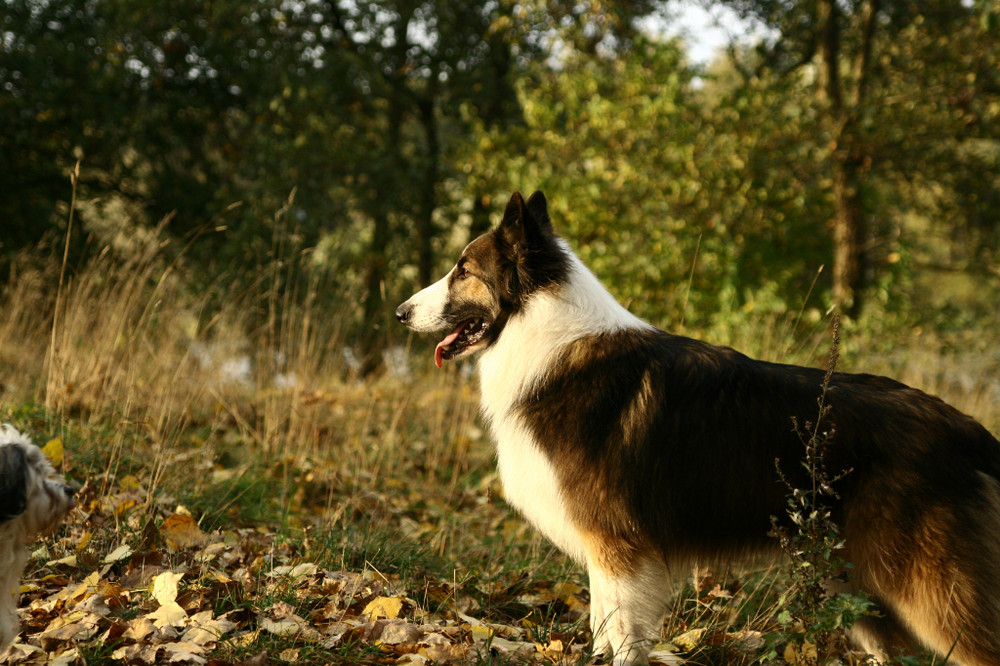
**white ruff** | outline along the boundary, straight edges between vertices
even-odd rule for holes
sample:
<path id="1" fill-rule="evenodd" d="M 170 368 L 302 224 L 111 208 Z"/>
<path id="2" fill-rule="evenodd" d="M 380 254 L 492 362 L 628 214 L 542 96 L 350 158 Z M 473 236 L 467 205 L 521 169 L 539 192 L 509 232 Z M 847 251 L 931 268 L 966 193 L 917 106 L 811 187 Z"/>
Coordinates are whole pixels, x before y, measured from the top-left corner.
<path id="1" fill-rule="evenodd" d="M 586 553 L 581 536 L 570 520 L 555 471 L 524 422 L 512 410 L 517 401 L 535 386 L 544 381 L 553 361 L 565 345 L 586 335 L 650 326 L 623 308 L 566 246 L 571 265 L 568 281 L 553 291 L 540 292 L 530 297 L 524 309 L 509 320 L 497 342 L 481 354 L 479 361 L 481 384 L 481 409 L 497 445 L 498 468 L 507 501 L 516 508 L 537 528 L 560 548 L 580 563 L 586 563 Z"/>

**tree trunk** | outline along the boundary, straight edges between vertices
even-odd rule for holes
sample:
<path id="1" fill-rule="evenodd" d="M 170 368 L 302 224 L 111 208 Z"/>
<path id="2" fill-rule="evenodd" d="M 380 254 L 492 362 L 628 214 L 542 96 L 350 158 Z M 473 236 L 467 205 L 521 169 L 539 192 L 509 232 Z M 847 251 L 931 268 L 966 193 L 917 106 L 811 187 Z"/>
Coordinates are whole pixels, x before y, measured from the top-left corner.
<path id="1" fill-rule="evenodd" d="M 867 221 L 860 190 L 860 182 L 863 165 L 853 149 L 848 147 L 846 156 L 834 158 L 834 200 L 835 210 L 833 224 L 834 256 L 833 269 L 833 297 L 836 304 L 848 316 L 855 317 L 859 314 L 862 303 L 862 292 L 866 270 L 866 258 L 864 248 L 867 236 Z"/>
<path id="2" fill-rule="evenodd" d="M 434 261 L 432 240 L 435 236 L 433 218 L 436 207 L 436 188 L 439 176 L 439 158 L 440 152 L 436 108 L 437 71 L 433 71 L 429 79 L 429 87 L 423 98 L 419 101 L 420 115 L 426 142 L 426 160 L 423 171 L 423 182 L 421 194 L 421 207 L 416 221 L 418 236 L 418 277 L 421 285 L 429 285 L 433 277 Z"/>
<path id="3" fill-rule="evenodd" d="M 867 271 L 865 247 L 868 233 L 868 221 L 863 198 L 862 183 L 870 160 L 866 144 L 856 120 L 866 100 L 866 89 L 875 28 L 876 0 L 867 0 L 861 11 L 863 42 L 858 52 L 854 70 L 854 94 L 850 100 L 849 108 L 845 106 L 840 65 L 841 17 L 836 0 L 822 0 L 818 5 L 819 34 L 818 51 L 820 59 L 818 85 L 826 103 L 829 122 L 836 144 L 832 156 L 834 205 L 833 226 L 833 297 L 836 305 L 847 315 L 856 317 L 861 310 L 863 290 Z"/>
<path id="4" fill-rule="evenodd" d="M 386 75 L 386 91 L 388 108 L 386 134 L 386 168 L 375 172 L 374 200 L 372 204 L 373 232 L 367 255 L 366 292 L 363 303 L 363 322 L 373 330 L 360 341 L 361 360 L 360 374 L 366 376 L 377 370 L 381 363 L 380 353 L 386 346 L 385 330 L 392 320 L 391 314 L 394 308 L 385 302 L 386 255 L 392 232 L 391 214 L 401 206 L 397 178 L 406 172 L 406 159 L 402 152 L 402 129 L 410 96 L 403 67 L 406 59 L 408 27 L 413 15 L 412 6 L 408 12 L 401 12 L 397 20 L 396 34 L 401 36 L 392 50 L 397 69 Z"/>

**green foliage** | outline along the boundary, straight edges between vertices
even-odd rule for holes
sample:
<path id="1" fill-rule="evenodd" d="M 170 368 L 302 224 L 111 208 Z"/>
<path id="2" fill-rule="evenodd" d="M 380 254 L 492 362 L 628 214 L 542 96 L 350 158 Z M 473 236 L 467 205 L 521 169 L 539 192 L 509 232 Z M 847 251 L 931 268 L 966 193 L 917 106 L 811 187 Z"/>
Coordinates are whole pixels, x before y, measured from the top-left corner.
<path id="1" fill-rule="evenodd" d="M 868 224 L 863 244 L 871 316 L 927 325 L 997 317 L 988 290 L 996 288 L 1000 228 L 1000 46 L 994 35 L 1000 10 L 996 1 L 881 4 L 868 42 L 863 2 L 840 4 L 841 88 L 866 93 L 838 115 L 820 91 L 817 3 L 734 0 L 725 3 L 766 26 L 775 37 L 734 48 L 707 68 L 686 62 L 683 45 L 639 30 L 640 18 L 667 16 L 663 3 L 492 2 L 488 3 L 281 1 L 149 4 L 133 0 L 0 0 L 0 114 L 5 130 L 0 138 L 0 256 L 4 271 L 18 250 L 42 243 L 62 247 L 70 196 L 68 172 L 81 161 L 71 264 L 105 247 L 126 257 L 165 242 L 185 257 L 176 266 L 191 289 L 244 288 L 289 244 L 299 249 L 302 272 L 283 284 L 303 298 L 327 276 L 358 306 L 344 316 L 348 338 L 370 370 L 396 334 L 390 307 L 444 269 L 470 236 L 489 228 L 512 190 L 547 190 L 557 226 L 619 298 L 659 325 L 711 328 L 737 310 L 776 316 L 831 305 L 835 173 L 844 160 L 845 140 L 857 149 L 858 197 Z M 866 70 L 852 67 L 870 45 Z"/>

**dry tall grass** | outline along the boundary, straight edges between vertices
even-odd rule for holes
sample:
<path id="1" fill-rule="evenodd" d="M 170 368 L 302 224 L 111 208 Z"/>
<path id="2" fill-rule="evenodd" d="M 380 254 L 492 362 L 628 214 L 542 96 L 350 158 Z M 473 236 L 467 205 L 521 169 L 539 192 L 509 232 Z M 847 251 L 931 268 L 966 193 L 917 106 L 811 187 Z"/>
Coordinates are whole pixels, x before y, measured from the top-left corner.
<path id="1" fill-rule="evenodd" d="M 379 477 L 386 466 L 454 469 L 452 483 L 468 467 L 461 454 L 472 443 L 479 459 L 489 461 L 489 449 L 475 426 L 475 382 L 453 367 L 443 373 L 431 373 L 430 358 L 397 348 L 391 373 L 359 381 L 345 359 L 346 331 L 337 307 L 354 308 L 352 291 L 346 285 L 326 283 L 303 269 L 304 256 L 276 231 L 273 263 L 260 267 L 256 284 L 235 289 L 221 281 L 195 292 L 184 278 L 184 256 L 169 256 L 157 239 L 124 256 L 108 246 L 76 270 L 67 270 L 60 290 L 60 259 L 26 254 L 16 261 L 0 296 L 0 359 L 4 372 L 0 405 L 41 404 L 61 423 L 81 422 L 108 427 L 111 441 L 104 452 L 113 466 L 136 432 L 141 432 L 163 475 L 169 454 L 189 447 L 193 429 L 206 459 L 214 457 L 221 431 L 236 431 L 241 446 L 267 462 L 285 458 L 348 461 L 365 476 Z M 994 433 L 1000 425 L 1000 358 L 995 346 L 981 340 L 965 349 L 956 342 L 928 336 L 892 348 L 866 340 L 864 327 L 846 327 L 845 344 L 846 370 L 883 373 L 936 394 L 983 421 Z M 743 321 L 705 336 L 770 360 L 819 363 L 826 326 L 822 320 L 805 323 L 796 319 Z M 330 293 L 343 293 L 341 304 L 330 306 Z"/>
<path id="2" fill-rule="evenodd" d="M 221 456 L 229 466 L 292 464 L 322 469 L 311 474 L 308 492 L 328 495 L 309 499 L 326 505 L 332 521 L 352 510 L 351 495 L 362 498 L 388 474 L 438 486 L 444 469 L 452 489 L 468 470 L 468 453 L 481 437 L 474 424 L 476 407 L 470 384 L 455 372 L 415 376 L 404 369 L 363 380 L 353 375 L 345 356 L 344 321 L 322 296 L 323 290 L 344 290 L 344 285 L 323 284 L 319 278 L 304 277 L 303 254 L 292 252 L 260 270 L 257 283 L 234 291 L 220 283 L 195 293 L 182 278 L 183 257 L 166 257 L 162 245 L 153 243 L 144 251 L 123 257 L 107 247 L 67 277 L 59 291 L 60 261 L 27 254 L 18 259 L 0 296 L 0 361 L 3 371 L 0 411 L 5 417 L 21 404 L 41 405 L 59 426 L 85 425 L 98 441 L 82 443 L 106 460 L 106 469 L 114 471 L 124 458 L 152 459 L 153 472 L 148 484 L 150 493 L 206 483 Z M 195 479 L 191 478 L 191 456 L 202 459 Z M 478 455 L 485 464 L 491 455 L 485 445 Z M 402 364 L 410 361 L 405 351 L 396 350 Z M 301 487 L 298 478 L 288 492 Z"/>

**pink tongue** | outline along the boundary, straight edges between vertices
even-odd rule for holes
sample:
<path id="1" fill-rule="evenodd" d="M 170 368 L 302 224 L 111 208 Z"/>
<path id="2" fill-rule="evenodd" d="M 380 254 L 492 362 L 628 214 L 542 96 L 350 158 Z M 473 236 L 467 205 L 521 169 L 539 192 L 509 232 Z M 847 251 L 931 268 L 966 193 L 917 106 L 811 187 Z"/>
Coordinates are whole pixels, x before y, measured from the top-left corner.
<path id="1" fill-rule="evenodd" d="M 457 339 L 464 327 L 464 323 L 459 326 L 443 340 L 437 344 L 435 351 L 435 362 L 438 368 L 443 368 L 442 358 L 443 360 L 443 348 L 448 346 Z"/>

